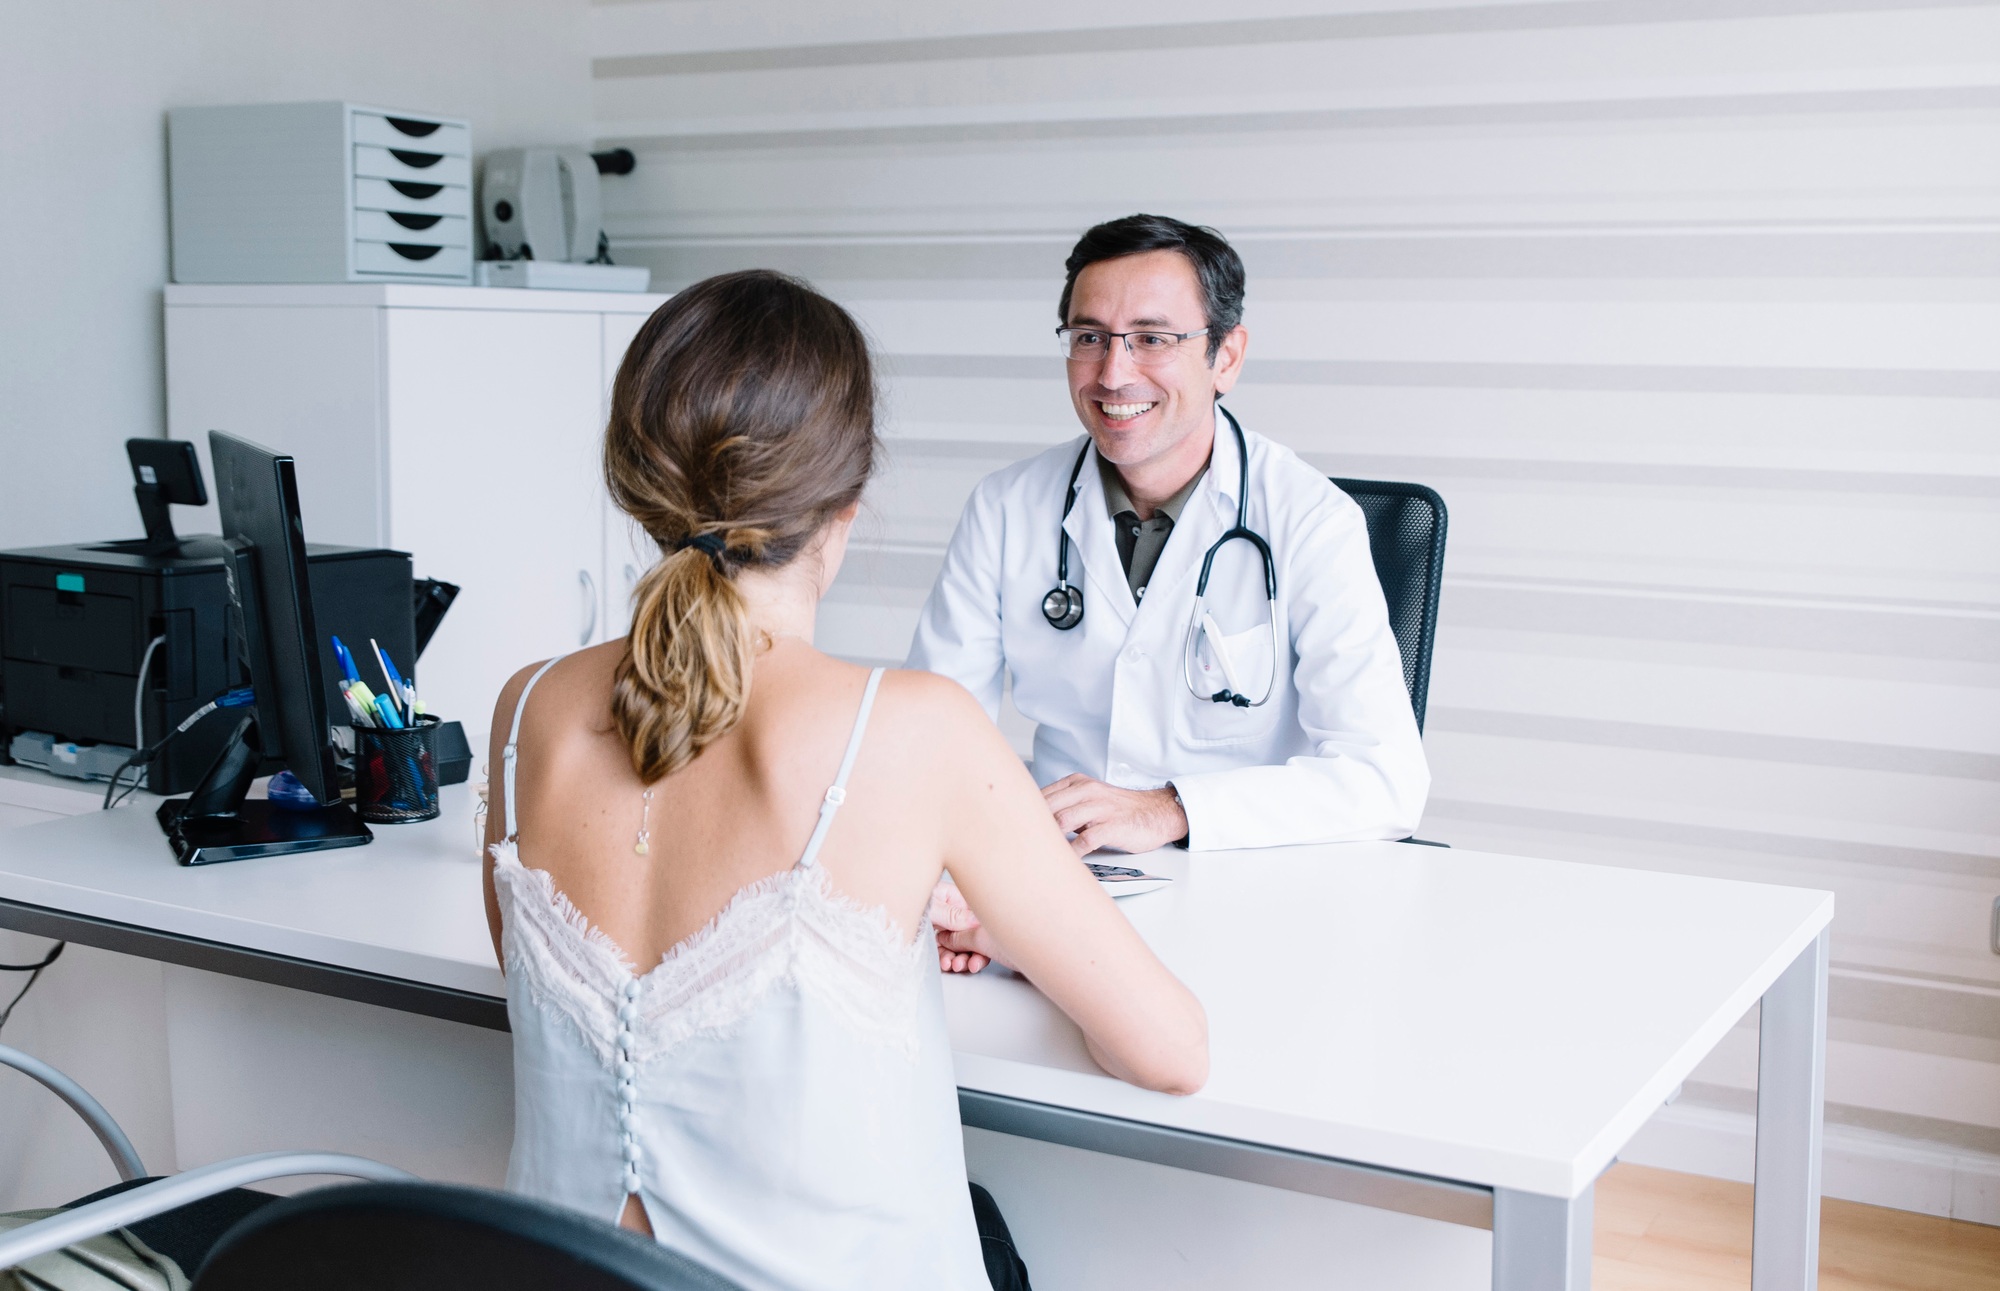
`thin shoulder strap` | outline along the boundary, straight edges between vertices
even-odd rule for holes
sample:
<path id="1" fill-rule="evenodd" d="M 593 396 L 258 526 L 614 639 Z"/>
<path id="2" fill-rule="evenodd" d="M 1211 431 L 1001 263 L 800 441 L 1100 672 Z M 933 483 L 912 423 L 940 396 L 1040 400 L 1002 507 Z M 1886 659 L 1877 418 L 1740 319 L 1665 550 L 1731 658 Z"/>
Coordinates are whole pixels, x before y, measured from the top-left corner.
<path id="1" fill-rule="evenodd" d="M 503 840 L 514 840 L 516 833 L 514 823 L 516 792 L 515 788 L 517 755 L 516 751 L 522 719 L 528 697 L 539 681 L 551 668 L 565 656 L 557 656 L 544 663 L 530 678 L 518 699 L 507 742 L 503 749 Z"/>
<path id="2" fill-rule="evenodd" d="M 846 797 L 846 784 L 857 756 L 885 668 L 878 667 L 872 670 L 863 695 L 848 744 L 834 783 L 826 792 L 815 828 L 797 864 L 797 868 L 810 868 L 814 863 L 836 812 Z"/>

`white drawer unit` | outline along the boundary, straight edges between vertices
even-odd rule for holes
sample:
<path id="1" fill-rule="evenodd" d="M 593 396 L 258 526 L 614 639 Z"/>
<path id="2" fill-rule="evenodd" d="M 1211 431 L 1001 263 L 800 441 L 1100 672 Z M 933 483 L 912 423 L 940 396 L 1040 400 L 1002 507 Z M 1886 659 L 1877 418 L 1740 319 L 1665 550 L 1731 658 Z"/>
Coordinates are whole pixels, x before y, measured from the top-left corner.
<path id="1" fill-rule="evenodd" d="M 176 108 L 169 112 L 172 278 L 178 283 L 324 283 L 362 281 L 465 284 L 471 282 L 472 158 L 468 124 L 430 114 L 332 102 Z"/>

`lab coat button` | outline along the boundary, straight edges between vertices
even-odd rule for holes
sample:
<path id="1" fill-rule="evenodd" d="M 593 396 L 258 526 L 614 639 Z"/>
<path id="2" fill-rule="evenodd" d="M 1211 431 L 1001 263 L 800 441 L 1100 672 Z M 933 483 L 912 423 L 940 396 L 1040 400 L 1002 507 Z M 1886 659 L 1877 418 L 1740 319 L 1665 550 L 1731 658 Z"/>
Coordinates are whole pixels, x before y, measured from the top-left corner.
<path id="1" fill-rule="evenodd" d="M 1126 663 L 1131 664 L 1137 664 L 1144 658 L 1144 652 L 1141 648 L 1134 646 L 1127 650 L 1124 657 Z"/>

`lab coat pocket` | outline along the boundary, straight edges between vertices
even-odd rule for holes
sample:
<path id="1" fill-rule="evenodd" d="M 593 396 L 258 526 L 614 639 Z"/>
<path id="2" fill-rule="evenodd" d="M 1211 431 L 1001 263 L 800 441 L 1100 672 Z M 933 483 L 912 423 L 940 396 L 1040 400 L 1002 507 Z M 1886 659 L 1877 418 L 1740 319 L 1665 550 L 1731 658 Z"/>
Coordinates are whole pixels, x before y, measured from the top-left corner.
<path id="1" fill-rule="evenodd" d="M 1274 667 L 1271 624 L 1265 622 L 1249 630 L 1225 635 L 1221 640 L 1229 658 L 1227 671 L 1216 657 L 1205 634 L 1199 637 L 1189 673 L 1205 697 L 1197 699 L 1183 687 L 1180 702 L 1179 734 L 1187 744 L 1196 747 L 1218 747 L 1248 742 L 1266 736 L 1275 723 L 1278 706 L 1275 693 L 1271 701 L 1253 709 L 1213 701 L 1206 697 L 1227 688 L 1247 695 L 1253 700 L 1262 698 L 1270 687 Z M 1239 685 L 1230 685 L 1227 672 L 1232 672 Z"/>

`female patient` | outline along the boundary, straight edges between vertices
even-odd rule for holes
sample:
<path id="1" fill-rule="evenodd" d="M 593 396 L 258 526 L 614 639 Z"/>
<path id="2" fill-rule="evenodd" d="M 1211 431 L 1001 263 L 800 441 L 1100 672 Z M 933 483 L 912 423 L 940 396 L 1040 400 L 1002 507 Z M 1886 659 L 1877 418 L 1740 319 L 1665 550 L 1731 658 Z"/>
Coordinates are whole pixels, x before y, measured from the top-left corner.
<path id="1" fill-rule="evenodd" d="M 986 1287 L 965 1170 L 927 899 L 948 869 L 995 945 L 1078 1024 L 1105 1070 L 1148 1089 L 1191 1093 L 1207 1076 L 1206 1017 L 1077 863 L 1028 774 L 977 704 L 954 683 L 928 674 L 853 667 L 814 649 L 815 607 L 836 574 L 877 452 L 872 378 L 864 341 L 847 313 L 794 279 L 753 271 L 713 278 L 674 297 L 639 332 L 616 379 L 603 459 L 611 496 L 658 542 L 664 557 L 639 585 L 631 636 L 521 671 L 496 706 L 491 764 L 501 769 L 489 817 L 488 914 L 507 974 L 517 1084 L 510 1187 L 644 1230 L 750 1287 Z"/>

